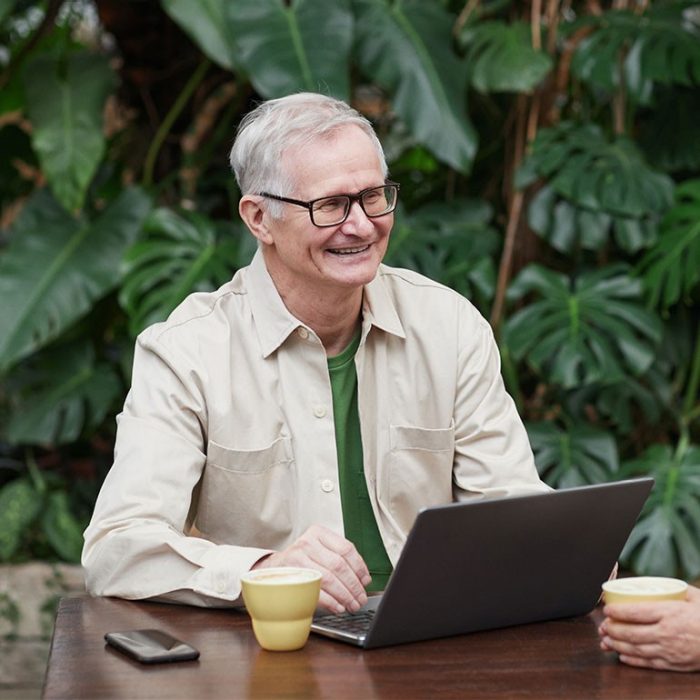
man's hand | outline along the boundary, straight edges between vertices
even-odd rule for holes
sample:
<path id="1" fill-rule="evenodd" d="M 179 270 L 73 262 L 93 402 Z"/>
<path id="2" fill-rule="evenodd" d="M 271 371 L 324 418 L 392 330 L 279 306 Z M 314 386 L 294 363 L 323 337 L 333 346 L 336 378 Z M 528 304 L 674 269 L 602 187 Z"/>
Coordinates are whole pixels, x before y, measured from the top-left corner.
<path id="1" fill-rule="evenodd" d="M 355 612 L 368 601 L 365 588 L 371 581 L 369 572 L 363 560 L 352 543 L 323 526 L 313 525 L 302 536 L 286 549 L 272 554 L 257 562 L 252 569 L 286 566 L 310 568 L 321 572 L 322 578 L 319 605 L 335 613 L 341 613 L 346 611 Z"/>
<path id="2" fill-rule="evenodd" d="M 602 650 L 618 652 L 620 661 L 629 665 L 667 670 L 686 671 L 700 670 L 700 589 L 690 586 L 686 601 L 665 601 L 653 603 L 625 603 L 608 605 L 603 609 L 606 617 L 599 629 Z"/>

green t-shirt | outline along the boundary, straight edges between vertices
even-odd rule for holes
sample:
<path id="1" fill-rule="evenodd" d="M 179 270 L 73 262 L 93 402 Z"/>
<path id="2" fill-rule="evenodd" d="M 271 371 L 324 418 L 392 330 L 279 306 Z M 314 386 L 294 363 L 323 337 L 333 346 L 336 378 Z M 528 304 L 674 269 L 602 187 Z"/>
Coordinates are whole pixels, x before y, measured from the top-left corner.
<path id="1" fill-rule="evenodd" d="M 392 571 L 392 566 L 383 544 L 369 498 L 363 465 L 363 458 L 357 396 L 357 376 L 354 361 L 355 354 L 359 346 L 360 338 L 359 334 L 340 355 L 327 358 L 331 383 L 339 472 L 339 479 L 345 536 L 354 544 L 369 569 L 372 581 L 368 588 L 369 592 L 383 590 Z"/>

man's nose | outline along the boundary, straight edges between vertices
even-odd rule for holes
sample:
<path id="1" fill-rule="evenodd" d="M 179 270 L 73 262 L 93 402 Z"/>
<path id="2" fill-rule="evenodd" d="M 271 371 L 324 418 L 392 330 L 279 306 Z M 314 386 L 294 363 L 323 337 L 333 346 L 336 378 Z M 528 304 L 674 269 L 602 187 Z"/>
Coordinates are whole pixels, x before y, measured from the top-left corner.
<path id="1" fill-rule="evenodd" d="M 374 226 L 371 220 L 366 214 L 362 208 L 359 201 L 352 201 L 347 218 L 343 225 L 344 232 L 349 233 L 353 233 L 357 235 L 367 235 L 373 232 Z"/>

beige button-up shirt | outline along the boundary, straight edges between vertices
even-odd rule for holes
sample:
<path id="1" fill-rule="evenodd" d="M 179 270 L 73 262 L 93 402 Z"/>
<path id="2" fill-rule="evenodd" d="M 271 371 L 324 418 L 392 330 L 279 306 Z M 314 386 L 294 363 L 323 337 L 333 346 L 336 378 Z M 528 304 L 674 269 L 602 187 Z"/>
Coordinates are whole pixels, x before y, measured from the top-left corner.
<path id="1" fill-rule="evenodd" d="M 89 591 L 94 595 L 166 599 L 200 605 L 231 605 L 239 602 L 239 577 L 267 552 L 287 547 L 315 522 L 343 534 L 331 389 L 325 351 L 315 332 L 291 315 L 280 299 L 259 251 L 251 264 L 216 292 L 191 294 L 164 323 L 155 324 L 139 335 L 135 353 L 132 386 L 119 419 L 114 464 L 104 483 L 85 537 L 83 557 Z M 526 433 L 501 379 L 499 354 L 489 326 L 465 297 L 416 273 L 381 265 L 375 279 L 364 288 L 361 341 L 355 358 L 365 475 L 374 514 L 389 557 L 395 563 L 419 509 L 433 504 L 548 489 L 538 478 Z"/>

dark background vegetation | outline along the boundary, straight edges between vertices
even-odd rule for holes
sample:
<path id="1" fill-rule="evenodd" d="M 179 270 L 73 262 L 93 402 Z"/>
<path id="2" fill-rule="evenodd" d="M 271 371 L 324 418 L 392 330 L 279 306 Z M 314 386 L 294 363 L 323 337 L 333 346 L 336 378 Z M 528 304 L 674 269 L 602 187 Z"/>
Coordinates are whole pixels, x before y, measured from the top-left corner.
<path id="1" fill-rule="evenodd" d="M 190 291 L 216 288 L 249 261 L 255 246 L 236 215 L 238 192 L 226 160 L 237 122 L 257 101 L 308 89 L 347 99 L 374 123 L 385 147 L 393 178 L 401 182 L 401 205 L 386 262 L 417 269 L 469 296 L 491 322 L 501 346 L 504 376 L 528 428 L 539 470 L 556 488 L 652 474 L 657 484 L 624 553 L 624 564 L 633 571 L 695 578 L 700 568 L 700 3 L 683 0 L 489 0 L 97 0 L 0 0 L 0 508 L 0 562 L 36 558 L 77 560 L 94 497 L 111 461 L 116 416 L 129 386 L 133 338 L 148 324 L 164 318 Z"/>

